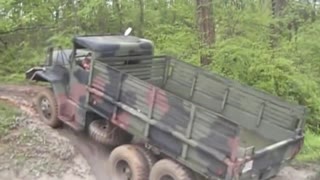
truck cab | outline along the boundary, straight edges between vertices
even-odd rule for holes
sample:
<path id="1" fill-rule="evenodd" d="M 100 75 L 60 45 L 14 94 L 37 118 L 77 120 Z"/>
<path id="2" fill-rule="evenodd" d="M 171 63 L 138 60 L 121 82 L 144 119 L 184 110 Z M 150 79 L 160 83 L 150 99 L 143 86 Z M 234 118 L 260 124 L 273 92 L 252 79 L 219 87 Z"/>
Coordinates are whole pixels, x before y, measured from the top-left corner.
<path id="1" fill-rule="evenodd" d="M 90 67 L 95 58 L 107 58 L 128 57 L 152 56 L 154 50 L 153 43 L 149 40 L 133 36 L 120 35 L 104 36 L 93 35 L 91 36 L 88 35 L 84 36 L 77 36 L 72 39 L 73 46 L 72 49 L 52 48 L 48 48 L 47 58 L 46 56 L 45 64 L 39 67 L 34 67 L 26 71 L 26 79 L 33 81 L 37 81 L 48 82 L 51 86 L 50 90 L 52 95 L 51 100 L 56 99 L 57 112 L 49 112 L 50 107 L 47 106 L 49 100 L 43 100 L 42 103 L 43 107 L 38 107 L 43 110 L 43 118 L 47 119 L 46 122 L 55 127 L 61 123 L 53 123 L 48 121 L 55 121 L 52 119 L 58 119 L 78 130 L 82 130 L 85 129 L 87 113 L 84 106 L 86 99 L 86 86 L 87 86 L 90 74 Z M 120 62 L 123 64 L 135 64 L 140 63 L 138 59 L 134 61 Z M 111 64 L 117 64 L 116 60 L 111 62 Z M 52 117 L 49 115 L 56 115 L 56 117 Z"/>

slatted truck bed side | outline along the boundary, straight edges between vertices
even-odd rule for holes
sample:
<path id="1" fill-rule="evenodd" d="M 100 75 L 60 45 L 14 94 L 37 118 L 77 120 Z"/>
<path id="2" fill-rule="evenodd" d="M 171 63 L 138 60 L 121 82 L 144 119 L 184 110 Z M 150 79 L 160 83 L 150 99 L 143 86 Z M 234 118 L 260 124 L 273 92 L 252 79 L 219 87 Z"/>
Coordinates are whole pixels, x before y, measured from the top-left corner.
<path id="1" fill-rule="evenodd" d="M 204 178 L 217 178 L 229 180 L 238 176 L 242 179 L 267 179 L 275 175 L 286 160 L 290 161 L 301 147 L 303 140 L 302 128 L 304 124 L 305 109 L 301 106 L 290 104 L 278 98 L 253 89 L 204 70 L 169 57 L 148 57 L 124 58 L 101 58 L 95 60 L 90 75 L 88 88 L 89 94 L 87 100 L 89 109 L 103 117 L 110 120 L 116 125 L 160 150 L 164 155 L 176 160 L 199 174 Z M 129 61 L 138 63 L 132 63 L 124 64 Z"/>

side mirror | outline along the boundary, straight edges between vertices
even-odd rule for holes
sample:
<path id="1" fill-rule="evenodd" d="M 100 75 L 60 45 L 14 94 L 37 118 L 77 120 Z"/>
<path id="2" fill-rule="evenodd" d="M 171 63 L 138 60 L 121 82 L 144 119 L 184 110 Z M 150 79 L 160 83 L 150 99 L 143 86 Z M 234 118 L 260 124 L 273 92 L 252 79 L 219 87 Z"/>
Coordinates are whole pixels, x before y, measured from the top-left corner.
<path id="1" fill-rule="evenodd" d="M 130 27 L 128 28 L 127 29 L 124 34 L 124 36 L 128 36 L 132 31 L 132 28 Z"/>

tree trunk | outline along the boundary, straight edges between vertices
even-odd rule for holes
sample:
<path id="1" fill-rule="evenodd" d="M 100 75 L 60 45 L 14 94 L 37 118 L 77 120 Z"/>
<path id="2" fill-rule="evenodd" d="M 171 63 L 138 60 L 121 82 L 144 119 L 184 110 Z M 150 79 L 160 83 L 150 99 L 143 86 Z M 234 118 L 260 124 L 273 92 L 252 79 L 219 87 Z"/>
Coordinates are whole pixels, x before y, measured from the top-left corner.
<path id="1" fill-rule="evenodd" d="M 276 17 L 282 16 L 283 14 L 282 15 L 283 10 L 287 4 L 287 0 L 271 0 L 272 2 L 272 8 L 273 16 Z"/>
<path id="2" fill-rule="evenodd" d="M 287 4 L 287 0 L 271 0 L 272 10 L 272 12 L 273 18 L 277 18 L 283 16 L 283 11 L 285 7 Z M 276 48 L 278 44 L 278 37 L 281 33 L 280 28 L 281 30 L 280 26 L 284 26 L 280 24 L 271 24 L 270 29 L 271 29 L 271 33 L 270 40 L 271 48 Z"/>
<path id="3" fill-rule="evenodd" d="M 311 18 L 313 23 L 314 21 L 315 23 L 317 12 L 317 0 L 313 0 L 313 4 L 311 5 L 313 5 L 312 18 Z"/>
<path id="4" fill-rule="evenodd" d="M 119 29 L 121 33 L 123 30 L 123 16 L 122 11 L 119 0 L 113 0 L 113 3 L 115 7 L 116 11 L 117 15 L 118 13 L 119 23 Z"/>
<path id="5" fill-rule="evenodd" d="M 198 29 L 199 29 L 199 37 L 201 44 L 201 48 L 210 48 L 214 45 L 215 41 L 215 26 L 213 14 L 213 5 L 212 0 L 196 0 L 196 4 L 197 8 L 196 9 Z M 209 54 L 202 54 L 200 58 L 201 65 L 206 65 L 211 64 L 212 60 Z"/>
<path id="6" fill-rule="evenodd" d="M 138 35 L 139 37 L 143 37 L 144 21 L 144 0 L 138 0 L 139 4 L 140 13 L 139 20 L 139 24 Z"/>

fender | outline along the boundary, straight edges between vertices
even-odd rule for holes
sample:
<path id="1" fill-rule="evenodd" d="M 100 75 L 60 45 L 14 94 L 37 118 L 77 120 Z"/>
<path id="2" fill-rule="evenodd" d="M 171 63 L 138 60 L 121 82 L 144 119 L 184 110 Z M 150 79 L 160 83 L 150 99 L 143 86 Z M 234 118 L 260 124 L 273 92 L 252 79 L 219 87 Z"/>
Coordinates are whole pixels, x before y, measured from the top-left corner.
<path id="1" fill-rule="evenodd" d="M 62 96 L 66 97 L 68 93 L 67 93 L 69 82 L 69 72 L 67 68 L 63 66 L 57 65 L 53 66 L 47 67 L 35 67 L 30 69 L 25 73 L 26 79 L 33 81 L 35 81 L 48 82 L 51 86 L 53 92 L 58 100 L 61 106 L 64 102 L 60 101 L 58 97 Z"/>
<path id="2" fill-rule="evenodd" d="M 57 65 L 59 66 L 43 67 L 35 67 L 28 70 L 25 74 L 25 78 L 32 81 L 38 81 L 54 83 L 54 84 L 57 83 L 68 84 L 69 80 L 69 74 L 67 68 L 63 66 L 61 66 Z"/>
<path id="3" fill-rule="evenodd" d="M 69 74 L 69 70 L 65 66 L 57 65 L 47 67 L 38 67 L 32 68 L 26 72 L 26 79 L 33 81 L 37 81 L 48 82 L 51 86 L 51 87 L 56 99 L 58 107 L 58 118 L 64 122 L 69 124 L 73 128 L 77 130 L 82 130 L 84 127 L 83 123 L 86 122 L 82 118 L 86 115 L 84 109 L 79 107 L 68 98 L 69 94 L 68 91 L 70 78 Z"/>

